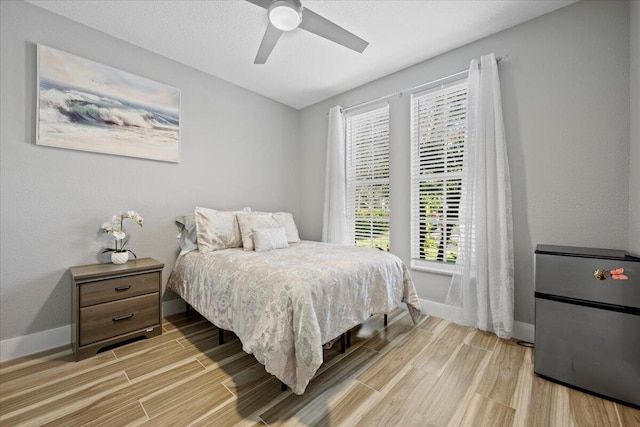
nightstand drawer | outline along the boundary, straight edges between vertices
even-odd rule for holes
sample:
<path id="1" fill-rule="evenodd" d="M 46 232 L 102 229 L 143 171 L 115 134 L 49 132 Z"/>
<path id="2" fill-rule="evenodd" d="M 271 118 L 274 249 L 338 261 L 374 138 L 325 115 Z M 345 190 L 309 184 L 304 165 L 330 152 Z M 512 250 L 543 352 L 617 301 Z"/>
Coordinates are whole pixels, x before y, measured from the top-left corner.
<path id="1" fill-rule="evenodd" d="M 149 327 L 159 326 L 159 292 L 121 300 L 87 307 L 80 309 L 80 346 L 85 345 L 122 334 Z"/>
<path id="2" fill-rule="evenodd" d="M 79 301 L 80 307 L 86 307 L 92 305 L 133 297 L 159 291 L 160 275 L 159 271 L 142 274 L 122 277 L 95 282 L 82 284 L 79 290 Z"/>

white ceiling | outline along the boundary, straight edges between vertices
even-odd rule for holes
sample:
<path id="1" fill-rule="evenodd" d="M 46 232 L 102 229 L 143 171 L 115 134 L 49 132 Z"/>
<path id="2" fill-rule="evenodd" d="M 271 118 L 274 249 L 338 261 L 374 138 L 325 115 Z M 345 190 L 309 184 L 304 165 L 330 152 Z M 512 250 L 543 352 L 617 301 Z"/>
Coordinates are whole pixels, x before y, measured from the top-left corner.
<path id="1" fill-rule="evenodd" d="M 370 45 L 360 54 L 300 29 L 283 34 L 265 65 L 254 65 L 253 61 L 268 22 L 266 10 L 243 0 L 220 0 L 214 1 L 186 0 L 26 0 L 33 4 L 133 44 L 223 79 L 298 109 L 302 108 L 458 47 L 570 4 L 578 0 L 441 1 L 431 0 L 302 0 L 303 5 L 368 41 Z"/>

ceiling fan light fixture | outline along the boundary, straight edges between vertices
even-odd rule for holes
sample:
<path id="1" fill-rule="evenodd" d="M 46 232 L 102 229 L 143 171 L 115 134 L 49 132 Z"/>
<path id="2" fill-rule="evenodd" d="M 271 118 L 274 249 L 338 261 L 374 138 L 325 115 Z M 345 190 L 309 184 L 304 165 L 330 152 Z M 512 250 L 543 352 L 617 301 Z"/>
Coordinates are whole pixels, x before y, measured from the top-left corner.
<path id="1" fill-rule="evenodd" d="M 302 12 L 295 2 L 291 2 L 286 0 L 275 0 L 270 6 L 268 10 L 268 16 L 269 20 L 273 26 L 282 31 L 290 31 L 298 27 L 302 20 Z"/>

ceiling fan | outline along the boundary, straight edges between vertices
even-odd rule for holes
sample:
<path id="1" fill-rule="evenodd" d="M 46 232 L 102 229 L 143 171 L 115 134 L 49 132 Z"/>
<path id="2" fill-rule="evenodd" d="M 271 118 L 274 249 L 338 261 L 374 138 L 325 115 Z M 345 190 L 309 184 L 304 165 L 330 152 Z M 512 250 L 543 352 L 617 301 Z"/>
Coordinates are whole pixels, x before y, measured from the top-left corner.
<path id="1" fill-rule="evenodd" d="M 269 22 L 253 64 L 264 64 L 268 58 L 277 42 L 284 31 L 290 31 L 299 28 L 320 36 L 357 52 L 362 53 L 369 43 L 357 36 L 309 9 L 303 8 L 299 0 L 246 0 L 267 10 Z"/>

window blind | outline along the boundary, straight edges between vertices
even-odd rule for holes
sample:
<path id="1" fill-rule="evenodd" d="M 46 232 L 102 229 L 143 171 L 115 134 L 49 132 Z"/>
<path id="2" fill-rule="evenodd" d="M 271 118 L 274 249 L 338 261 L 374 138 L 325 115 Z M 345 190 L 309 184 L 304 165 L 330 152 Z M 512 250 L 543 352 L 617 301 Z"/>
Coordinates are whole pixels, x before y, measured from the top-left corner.
<path id="1" fill-rule="evenodd" d="M 347 206 L 347 222 L 351 240 L 356 246 L 378 248 L 389 251 L 389 107 L 386 105 L 380 108 L 347 117 L 345 127 L 347 148 L 346 152 Z"/>
<path id="2" fill-rule="evenodd" d="M 412 264 L 416 266 L 425 266 L 433 262 L 454 264 L 458 256 L 460 203 L 462 188 L 463 157 L 467 138 L 467 96 L 468 82 L 466 78 L 446 86 L 411 95 L 411 230 Z"/>

